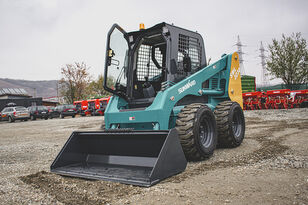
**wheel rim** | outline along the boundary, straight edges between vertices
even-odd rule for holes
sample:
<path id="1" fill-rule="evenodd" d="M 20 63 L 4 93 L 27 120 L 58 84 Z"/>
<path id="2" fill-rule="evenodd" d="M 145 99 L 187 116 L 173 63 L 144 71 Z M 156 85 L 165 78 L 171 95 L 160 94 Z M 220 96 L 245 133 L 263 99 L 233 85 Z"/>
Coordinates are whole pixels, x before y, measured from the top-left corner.
<path id="1" fill-rule="evenodd" d="M 213 133 L 212 122 L 207 118 L 205 117 L 204 116 L 200 122 L 199 131 L 200 140 L 203 147 L 208 148 L 212 143 L 213 137 L 214 131 Z"/>
<path id="2" fill-rule="evenodd" d="M 243 124 L 240 112 L 238 110 L 236 111 L 235 111 L 233 116 L 232 123 L 232 130 L 235 137 L 236 138 L 240 138 L 240 137 L 242 130 L 242 124 Z"/>

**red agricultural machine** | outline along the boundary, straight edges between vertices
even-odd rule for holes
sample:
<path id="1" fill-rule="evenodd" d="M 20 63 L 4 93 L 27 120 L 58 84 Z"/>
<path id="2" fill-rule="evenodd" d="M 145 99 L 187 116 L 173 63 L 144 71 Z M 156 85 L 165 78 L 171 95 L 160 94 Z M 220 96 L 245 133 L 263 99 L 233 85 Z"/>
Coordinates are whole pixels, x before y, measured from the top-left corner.
<path id="1" fill-rule="evenodd" d="M 244 93 L 242 94 L 243 98 L 243 108 L 246 110 L 250 110 L 263 109 L 262 102 L 263 97 L 263 93 L 259 91 L 255 92 L 250 92 Z"/>
<path id="2" fill-rule="evenodd" d="M 306 107 L 308 103 L 308 90 L 296 90 L 292 91 L 289 89 L 283 89 L 279 90 L 270 90 L 266 92 L 259 91 L 253 92 L 242 93 L 243 99 L 243 107 L 245 110 L 268 109 L 286 109 L 293 108 Z"/>
<path id="3" fill-rule="evenodd" d="M 100 116 L 104 115 L 104 112 L 110 99 L 110 97 L 106 98 L 94 99 L 88 100 L 88 112 L 93 116 L 102 115 Z"/>
<path id="4" fill-rule="evenodd" d="M 100 105 L 100 111 L 102 114 L 103 116 L 104 114 L 104 113 L 111 97 L 110 96 L 106 98 L 103 98 L 99 99 Z"/>
<path id="5" fill-rule="evenodd" d="M 107 98 L 93 99 L 78 101 L 74 101 L 73 105 L 74 104 L 75 105 L 78 112 L 81 116 L 92 115 L 92 116 L 101 115 L 101 116 L 104 115 L 104 112 L 111 97 L 105 97 Z"/>
<path id="6" fill-rule="evenodd" d="M 90 110 L 89 109 L 89 104 L 87 100 L 82 100 L 81 105 L 81 110 L 80 114 L 81 116 L 85 116 L 91 114 Z"/>
<path id="7" fill-rule="evenodd" d="M 82 105 L 81 106 L 82 101 L 75 101 L 74 100 L 73 105 L 75 105 L 78 115 L 79 114 L 81 113 L 81 109 Z"/>
<path id="8" fill-rule="evenodd" d="M 100 112 L 97 111 L 100 109 L 100 104 L 99 99 L 89 99 L 91 100 L 87 100 L 88 104 L 88 110 L 87 110 L 91 115 L 92 116 L 96 115 L 100 115 Z"/>
<path id="9" fill-rule="evenodd" d="M 288 109 L 289 107 L 288 102 L 289 104 L 289 100 L 290 90 L 288 89 L 284 89 L 280 90 L 270 90 L 266 92 L 267 99 L 266 104 L 268 108 L 275 109 Z"/>
<path id="10" fill-rule="evenodd" d="M 296 108 L 303 107 L 308 104 L 308 89 L 304 90 L 295 90 L 290 92 L 290 101 L 289 101 L 291 108 Z"/>
<path id="11" fill-rule="evenodd" d="M 85 116 L 91 113 L 88 110 L 88 102 L 87 100 L 83 100 L 81 101 L 74 101 L 73 103 L 76 107 L 77 113 L 81 115 L 81 116 Z"/>

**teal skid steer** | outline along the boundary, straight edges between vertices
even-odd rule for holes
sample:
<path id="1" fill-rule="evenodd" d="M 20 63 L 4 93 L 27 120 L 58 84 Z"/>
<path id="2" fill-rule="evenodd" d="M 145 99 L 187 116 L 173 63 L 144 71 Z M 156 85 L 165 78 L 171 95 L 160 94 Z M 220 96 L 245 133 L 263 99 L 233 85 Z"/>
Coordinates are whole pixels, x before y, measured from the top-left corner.
<path id="1" fill-rule="evenodd" d="M 200 34 L 165 23 L 161 23 L 149 28 L 127 33 L 115 23 L 108 32 L 104 76 L 104 89 L 110 92 L 113 96 L 107 106 L 102 131 L 91 131 L 73 132 L 51 166 L 51 172 L 63 175 L 92 179 L 106 180 L 142 186 L 151 186 L 166 178 L 184 171 L 188 161 L 194 161 L 203 160 L 211 156 L 216 147 L 237 147 L 243 142 L 245 131 L 245 121 L 242 109 L 242 100 L 241 79 L 239 67 L 239 57 L 237 53 L 222 56 L 217 62 L 207 65 L 204 43 Z"/>

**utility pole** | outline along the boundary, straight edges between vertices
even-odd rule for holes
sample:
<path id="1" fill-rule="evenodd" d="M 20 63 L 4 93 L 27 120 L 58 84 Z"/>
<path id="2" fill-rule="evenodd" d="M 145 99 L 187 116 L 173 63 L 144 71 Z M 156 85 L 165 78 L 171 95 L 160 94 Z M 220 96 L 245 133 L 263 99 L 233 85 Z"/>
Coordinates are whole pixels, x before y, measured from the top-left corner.
<path id="1" fill-rule="evenodd" d="M 265 86 L 269 85 L 268 73 L 267 72 L 266 67 L 266 63 L 265 59 L 266 57 L 264 53 L 265 51 L 265 49 L 264 49 L 262 41 L 261 40 L 260 50 L 259 48 L 260 52 L 260 56 L 259 57 L 261 58 L 262 74 L 261 78 L 262 80 L 262 85 Z"/>
<path id="2" fill-rule="evenodd" d="M 244 63 L 243 57 L 244 52 L 243 54 L 242 49 L 243 44 L 241 43 L 239 35 L 238 36 L 238 40 L 236 44 L 234 45 L 236 45 L 238 49 L 237 52 L 239 55 L 240 71 L 241 75 L 245 75 L 245 71 L 243 61 Z"/>

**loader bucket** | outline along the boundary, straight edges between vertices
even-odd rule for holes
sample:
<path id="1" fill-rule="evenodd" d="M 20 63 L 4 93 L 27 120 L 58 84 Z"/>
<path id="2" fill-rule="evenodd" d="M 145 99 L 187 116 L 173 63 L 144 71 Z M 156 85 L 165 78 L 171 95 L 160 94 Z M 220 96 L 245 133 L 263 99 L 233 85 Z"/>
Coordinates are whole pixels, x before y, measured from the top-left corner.
<path id="1" fill-rule="evenodd" d="M 73 132 L 68 140 L 56 158 L 51 166 L 51 172 L 63 175 L 85 178 L 113 181 L 123 183 L 149 187 L 168 177 L 179 173 L 185 170 L 187 163 L 176 130 L 173 129 L 169 131 L 119 131 L 121 130 L 105 131 Z"/>

